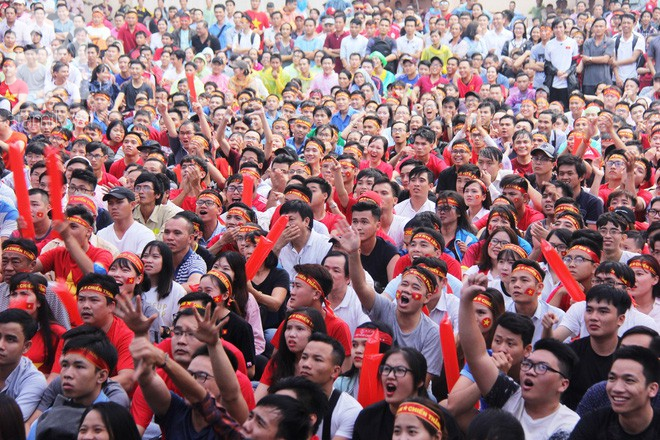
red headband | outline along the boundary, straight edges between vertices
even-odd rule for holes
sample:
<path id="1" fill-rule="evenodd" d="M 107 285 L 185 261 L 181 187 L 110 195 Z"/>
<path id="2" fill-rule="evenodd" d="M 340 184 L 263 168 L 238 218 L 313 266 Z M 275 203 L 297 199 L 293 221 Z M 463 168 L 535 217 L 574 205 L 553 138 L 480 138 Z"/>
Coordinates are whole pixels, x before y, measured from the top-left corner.
<path id="1" fill-rule="evenodd" d="M 76 354 L 81 356 L 91 362 L 95 366 L 100 369 L 109 371 L 109 367 L 106 361 L 88 349 L 84 348 L 77 348 L 66 351 L 65 355 L 72 354 Z"/>
<path id="2" fill-rule="evenodd" d="M 353 336 L 354 339 L 368 339 L 378 332 L 378 337 L 380 342 L 390 346 L 393 344 L 393 338 L 388 334 L 379 330 L 370 328 L 357 328 Z"/>

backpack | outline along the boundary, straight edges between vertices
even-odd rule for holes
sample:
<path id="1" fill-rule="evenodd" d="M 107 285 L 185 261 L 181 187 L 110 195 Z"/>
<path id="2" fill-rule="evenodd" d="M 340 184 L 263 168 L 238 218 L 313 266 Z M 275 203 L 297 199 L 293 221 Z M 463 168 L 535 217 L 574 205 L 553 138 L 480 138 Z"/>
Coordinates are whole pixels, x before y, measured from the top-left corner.
<path id="1" fill-rule="evenodd" d="M 615 44 L 615 58 L 618 57 L 618 51 L 621 40 L 621 33 L 614 38 Z M 644 66 L 646 61 L 642 53 L 640 55 L 636 61 L 636 68 L 639 68 Z M 634 34 L 633 35 L 632 46 L 633 52 L 636 45 L 639 39 L 638 35 Z"/>

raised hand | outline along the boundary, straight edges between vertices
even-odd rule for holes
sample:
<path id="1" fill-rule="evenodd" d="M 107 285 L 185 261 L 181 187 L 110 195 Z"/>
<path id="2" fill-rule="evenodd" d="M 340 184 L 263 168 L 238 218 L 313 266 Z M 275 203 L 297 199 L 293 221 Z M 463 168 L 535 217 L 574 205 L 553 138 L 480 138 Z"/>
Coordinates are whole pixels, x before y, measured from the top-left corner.
<path id="1" fill-rule="evenodd" d="M 150 328 L 154 321 L 158 318 L 157 313 L 147 318 L 142 312 L 142 301 L 140 296 L 137 296 L 134 305 L 131 299 L 121 294 L 114 299 L 116 299 L 115 315 L 122 319 L 130 329 L 134 332 L 136 336 L 147 336 Z"/>
<path id="2" fill-rule="evenodd" d="M 360 239 L 358 234 L 344 218 L 338 222 L 332 236 L 338 241 L 342 249 L 349 253 L 353 253 L 358 252 L 360 245 Z"/>
<path id="3" fill-rule="evenodd" d="M 203 318 L 195 308 L 194 310 L 195 318 L 197 322 L 198 326 L 194 333 L 195 337 L 200 341 L 210 346 L 216 345 L 219 341 L 220 334 L 226 323 L 228 322 L 229 314 L 221 319 L 220 315 L 222 312 L 220 308 L 216 308 L 212 314 L 210 304 L 207 304 Z"/>
<path id="4" fill-rule="evenodd" d="M 461 290 L 461 300 L 471 301 L 479 294 L 485 291 L 488 285 L 488 281 L 487 276 L 481 273 L 477 273 L 469 276 L 463 286 Z"/>

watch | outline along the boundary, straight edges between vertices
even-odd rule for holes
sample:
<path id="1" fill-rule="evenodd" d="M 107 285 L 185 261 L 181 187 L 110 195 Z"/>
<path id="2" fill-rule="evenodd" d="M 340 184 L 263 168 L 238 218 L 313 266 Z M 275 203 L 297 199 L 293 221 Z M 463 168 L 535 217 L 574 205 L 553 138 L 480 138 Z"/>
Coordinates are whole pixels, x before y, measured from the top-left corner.
<path id="1" fill-rule="evenodd" d="M 167 353 L 165 353 L 164 360 L 162 364 L 158 365 L 158 367 L 162 369 L 165 368 L 166 365 L 169 358 L 169 354 Z"/>

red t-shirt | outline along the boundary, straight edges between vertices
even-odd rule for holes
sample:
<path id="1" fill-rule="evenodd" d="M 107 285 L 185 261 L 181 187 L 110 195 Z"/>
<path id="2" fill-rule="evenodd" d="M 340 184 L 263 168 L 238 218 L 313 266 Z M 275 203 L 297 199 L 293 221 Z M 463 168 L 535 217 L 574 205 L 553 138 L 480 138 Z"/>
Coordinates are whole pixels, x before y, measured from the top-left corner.
<path id="1" fill-rule="evenodd" d="M 48 375 L 51 371 L 53 364 L 45 364 L 46 358 L 43 329 L 40 329 L 31 340 L 31 347 L 25 355 L 27 357 L 32 361 L 35 367 L 39 369 L 44 375 Z M 62 326 L 56 323 L 51 323 L 50 325 L 52 346 L 57 351 L 61 337 L 67 330 Z"/>
<path id="2" fill-rule="evenodd" d="M 110 374 L 111 377 L 115 376 L 122 370 L 134 370 L 133 359 L 130 352 L 129 347 L 134 338 L 134 334 L 121 319 L 117 317 L 113 317 L 113 322 L 107 334 L 109 340 L 116 349 L 118 353 L 118 359 L 116 368 Z M 56 355 L 52 370 L 53 373 L 61 373 L 60 359 L 63 347 L 63 341 L 61 340 L 58 346 Z"/>
<path id="3" fill-rule="evenodd" d="M 346 218 L 346 219 L 350 225 L 352 218 L 352 206 L 358 201 L 352 196 L 354 195 L 349 194 L 349 200 L 346 206 L 342 205 L 336 192 L 337 191 L 333 191 L 333 200 L 338 206 L 338 208 Z"/>
<path id="4" fill-rule="evenodd" d="M 66 247 L 62 246 L 50 250 L 40 255 L 38 259 L 43 265 L 42 273 L 46 273 L 50 271 L 54 271 L 57 278 L 63 278 L 69 284 L 77 284 L 83 276 L 83 273 L 71 256 Z M 90 244 L 86 254 L 93 262 L 99 264 L 107 270 L 108 270 L 113 261 L 113 255 L 107 250 L 95 247 Z"/>
<path id="5" fill-rule="evenodd" d="M 320 220 L 317 221 L 319 221 L 326 226 L 329 232 L 332 232 L 337 222 L 343 218 L 342 216 L 335 214 L 327 212 L 326 212 L 324 217 Z"/>
<path id="6" fill-rule="evenodd" d="M 109 173 L 118 179 L 122 177 L 125 171 L 127 164 L 124 158 L 114 162 L 109 169 Z M 143 165 L 143 161 L 140 157 L 137 162 L 138 164 Z"/>
<path id="7" fill-rule="evenodd" d="M 350 334 L 350 330 L 347 324 L 340 318 L 335 315 L 331 310 L 326 310 L 325 319 L 327 334 L 341 343 L 345 350 L 346 356 L 351 355 L 352 345 L 352 335 Z M 278 328 L 271 342 L 276 348 L 279 348 L 279 343 L 281 332 L 282 332 L 286 321 L 283 321 Z"/>
<path id="8" fill-rule="evenodd" d="M 270 27 L 268 15 L 265 12 L 249 10 L 245 13 L 250 17 L 251 21 L 252 29 L 257 30 L 263 30 Z"/>
<path id="9" fill-rule="evenodd" d="M 468 83 L 464 83 L 462 79 L 459 78 L 457 82 L 459 93 L 459 98 L 465 98 L 465 95 L 469 92 L 474 92 L 478 93 L 483 83 L 481 77 L 477 75 L 472 75 L 472 77 Z"/>
<path id="10" fill-rule="evenodd" d="M 532 163 L 531 160 L 528 164 L 524 165 L 523 165 L 519 163 L 517 158 L 515 158 L 511 160 L 511 163 L 514 174 L 515 173 L 523 176 L 528 175 L 533 173 Z"/>
<path id="11" fill-rule="evenodd" d="M 103 170 L 103 174 L 101 180 L 98 181 L 98 185 L 106 186 L 110 185 L 115 186 L 122 186 L 119 180 L 114 176 Z"/>
<path id="12" fill-rule="evenodd" d="M 542 220 L 546 217 L 542 213 L 528 206 L 526 206 L 525 212 L 523 216 L 518 220 L 518 229 L 522 231 L 526 231 L 529 226 L 533 223 Z"/>
<path id="13" fill-rule="evenodd" d="M 4 141 L 9 147 L 15 146 L 19 147 L 20 151 L 24 151 L 28 140 L 26 135 L 22 133 L 12 130 L 10 137 Z M 4 162 L 6 168 L 12 171 L 11 168 L 9 159 L 8 150 L 6 151 L 2 151 L 2 158 Z"/>
<path id="14" fill-rule="evenodd" d="M 447 264 L 448 273 L 454 276 L 461 281 L 462 278 L 462 271 L 460 263 L 455 259 L 449 255 L 445 253 L 443 253 L 440 258 Z M 408 253 L 400 258 L 395 265 L 393 276 L 395 277 L 402 273 L 404 270 L 412 265 L 412 259 Z"/>
<path id="15" fill-rule="evenodd" d="M 382 161 L 381 161 L 376 168 L 386 174 L 390 179 L 392 178 L 393 168 L 389 163 Z M 359 169 L 361 170 L 365 169 L 370 168 L 369 163 L 367 160 L 362 160 L 360 163 Z"/>
<path id="16" fill-rule="evenodd" d="M 432 151 L 427 162 L 425 166 L 432 171 L 434 175 L 434 180 L 437 179 L 440 173 L 441 172 L 448 167 L 447 163 L 443 159 L 435 156 Z M 407 159 L 414 158 L 414 156 L 409 156 L 401 160 L 400 160 L 396 168 L 397 171 L 400 171 L 401 164 L 405 162 Z"/>
<path id="17" fill-rule="evenodd" d="M 3 81 L 0 84 L 0 95 L 9 101 L 12 110 L 18 102 L 20 93 L 27 95 L 29 91 L 28 86 L 25 82 L 17 78 L 16 81 L 10 85 Z"/>

